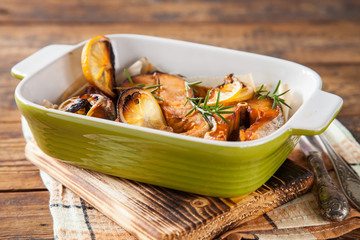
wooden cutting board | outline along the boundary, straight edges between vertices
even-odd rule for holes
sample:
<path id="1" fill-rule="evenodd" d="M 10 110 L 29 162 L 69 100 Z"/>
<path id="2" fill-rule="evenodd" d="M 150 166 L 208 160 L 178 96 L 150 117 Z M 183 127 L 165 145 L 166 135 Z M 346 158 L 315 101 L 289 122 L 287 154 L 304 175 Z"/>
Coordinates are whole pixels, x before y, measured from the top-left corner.
<path id="1" fill-rule="evenodd" d="M 140 239 L 211 239 L 226 231 L 231 229 L 246 221 L 253 219 L 307 192 L 311 187 L 313 180 L 312 173 L 288 160 L 279 169 L 264 185 L 254 192 L 245 196 L 230 198 L 218 198 L 192 194 L 115 177 L 69 165 L 47 155 L 40 150 L 34 142 L 30 141 L 26 146 L 25 153 L 28 160 L 63 184 L 88 202 L 105 215 L 117 223 L 129 232 Z"/>

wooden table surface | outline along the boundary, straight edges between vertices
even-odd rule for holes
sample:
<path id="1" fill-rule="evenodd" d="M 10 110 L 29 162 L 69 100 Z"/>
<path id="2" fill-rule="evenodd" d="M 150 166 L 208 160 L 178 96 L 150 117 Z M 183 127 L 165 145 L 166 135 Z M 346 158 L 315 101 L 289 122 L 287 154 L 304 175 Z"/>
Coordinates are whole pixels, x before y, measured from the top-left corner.
<path id="1" fill-rule="evenodd" d="M 19 0 L 1 0 L 0 13 L 0 94 L 2 99 L 0 108 L 0 239 L 53 239 L 52 220 L 48 205 L 49 195 L 40 178 L 38 169 L 25 159 L 24 152 L 25 143 L 21 130 L 20 113 L 14 101 L 14 90 L 19 81 L 10 75 L 11 67 L 29 55 L 50 44 L 75 44 L 86 39 L 102 34 L 123 33 L 131 33 L 151 35 L 184 40 L 279 57 L 305 65 L 317 71 L 322 77 L 324 90 L 341 96 L 345 101 L 338 118 L 353 134 L 360 142 L 360 107 L 357 103 L 360 99 L 360 1 L 356 0 L 330 1 L 324 0 L 283 1 L 279 0 L 267 1 L 226 0 L 222 1 L 201 0 L 187 1 L 151 0 L 119 1 L 121 0 L 84 1 L 35 0 L 31 1 Z M 338 239 L 360 239 L 360 229 L 358 229 Z"/>

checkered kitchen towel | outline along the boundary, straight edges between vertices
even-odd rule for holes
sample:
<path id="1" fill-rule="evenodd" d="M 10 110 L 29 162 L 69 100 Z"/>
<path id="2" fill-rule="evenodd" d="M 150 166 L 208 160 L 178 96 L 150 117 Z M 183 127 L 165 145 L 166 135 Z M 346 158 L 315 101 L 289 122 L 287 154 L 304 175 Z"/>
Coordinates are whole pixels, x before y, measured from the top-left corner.
<path id="1" fill-rule="evenodd" d="M 330 222 L 323 219 L 317 206 L 317 201 L 314 193 L 310 192 L 253 220 L 247 222 L 233 230 L 223 234 L 218 238 L 228 240 L 253 239 L 267 240 L 274 239 L 279 240 L 300 239 L 322 239 L 335 238 L 360 227 L 360 213 L 352 208 L 348 217 L 341 223 Z M 131 240 L 136 238 L 122 228 L 86 202 L 67 188 L 41 170 L 41 176 L 50 193 L 50 209 L 53 219 L 54 235 L 55 239 L 110 239 Z M 349 163 L 354 168 L 356 172 L 360 174 L 360 146 L 345 127 L 339 122 L 336 119 L 324 133 L 335 148 Z M 296 148 L 290 156 L 290 158 L 303 166 L 306 162 L 301 150 Z M 329 172 L 336 178 L 333 169 Z"/>

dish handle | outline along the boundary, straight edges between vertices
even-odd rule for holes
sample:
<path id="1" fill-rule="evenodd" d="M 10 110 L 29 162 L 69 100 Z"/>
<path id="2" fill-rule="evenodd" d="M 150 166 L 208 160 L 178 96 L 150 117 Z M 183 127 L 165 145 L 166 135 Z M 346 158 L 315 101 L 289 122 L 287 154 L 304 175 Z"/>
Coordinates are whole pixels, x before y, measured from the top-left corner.
<path id="1" fill-rule="evenodd" d="M 289 120 L 289 124 L 291 132 L 291 134 L 298 135 L 315 135 L 320 134 L 325 131 L 330 124 L 335 118 L 339 112 L 343 104 L 343 99 L 338 96 L 321 90 L 317 90 L 312 96 L 303 103 L 303 107 L 302 107 L 294 114 L 298 117 L 293 117 Z"/>
<path id="2" fill-rule="evenodd" d="M 74 46 L 70 45 L 50 45 L 43 48 L 31 55 L 26 58 L 12 67 L 11 74 L 15 77 L 21 80 L 25 77 L 29 76 L 33 74 L 44 67 L 44 66 L 48 64 L 67 52 L 67 51 Z"/>

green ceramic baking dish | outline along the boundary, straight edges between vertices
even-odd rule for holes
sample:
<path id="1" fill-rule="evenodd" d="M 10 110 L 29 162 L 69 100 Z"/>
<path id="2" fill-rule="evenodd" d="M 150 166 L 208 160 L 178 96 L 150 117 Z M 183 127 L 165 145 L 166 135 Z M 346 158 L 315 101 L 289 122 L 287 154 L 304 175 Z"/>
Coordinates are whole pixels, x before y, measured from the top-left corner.
<path id="1" fill-rule="evenodd" d="M 83 80 L 80 60 L 81 50 L 85 42 L 75 45 L 49 45 L 12 67 L 12 74 L 22 80 L 18 85 L 15 92 L 16 103 L 25 119 L 24 126 L 28 125 L 39 147 L 46 153 L 70 164 L 129 179 L 188 192 L 219 197 L 232 197 L 246 194 L 255 190 L 268 180 L 281 165 L 297 143 L 300 135 L 318 134 L 324 131 L 338 113 L 342 105 L 342 98 L 321 90 L 321 78 L 317 73 L 304 66 L 288 61 L 260 55 L 188 42 L 139 35 L 119 34 L 108 36 L 112 42 L 116 58 L 115 67 L 118 73 L 122 69 L 138 59 L 145 56 L 155 65 L 164 71 L 189 76 L 224 76 L 229 73 L 242 74 L 252 73 L 256 85 L 265 84 L 271 88 L 280 80 L 289 85 L 294 100 L 288 121 L 279 130 L 268 136 L 258 140 L 247 142 L 223 142 L 208 140 L 187 136 L 100 119 L 83 116 L 46 108 L 40 105 L 44 98 L 55 103 L 72 84 Z"/>

